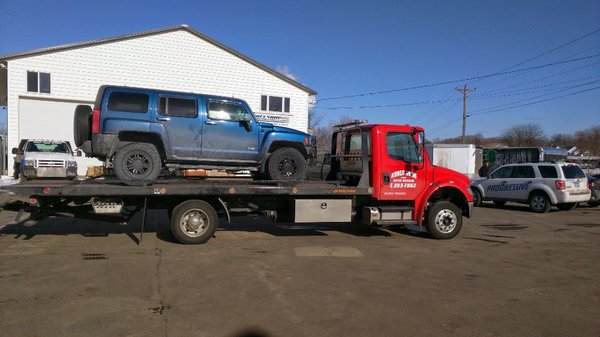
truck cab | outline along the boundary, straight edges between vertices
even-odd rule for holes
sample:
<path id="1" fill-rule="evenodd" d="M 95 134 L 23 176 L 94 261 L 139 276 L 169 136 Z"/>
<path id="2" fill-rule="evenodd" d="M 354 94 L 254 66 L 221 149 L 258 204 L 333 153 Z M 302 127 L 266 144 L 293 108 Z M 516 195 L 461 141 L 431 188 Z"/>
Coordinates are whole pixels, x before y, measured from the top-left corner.
<path id="1" fill-rule="evenodd" d="M 434 236 L 441 238 L 448 236 L 462 223 L 460 215 L 470 217 L 473 205 L 473 197 L 469 187 L 470 181 L 465 175 L 449 169 L 432 165 L 425 147 L 425 130 L 419 126 L 375 124 L 362 124 L 360 120 L 337 125 L 338 129 L 332 136 L 331 167 L 327 180 L 341 180 L 352 186 L 372 186 L 372 193 L 370 199 L 362 208 L 362 218 L 364 223 L 385 225 L 398 224 L 423 226 L 428 225 L 427 230 Z"/>

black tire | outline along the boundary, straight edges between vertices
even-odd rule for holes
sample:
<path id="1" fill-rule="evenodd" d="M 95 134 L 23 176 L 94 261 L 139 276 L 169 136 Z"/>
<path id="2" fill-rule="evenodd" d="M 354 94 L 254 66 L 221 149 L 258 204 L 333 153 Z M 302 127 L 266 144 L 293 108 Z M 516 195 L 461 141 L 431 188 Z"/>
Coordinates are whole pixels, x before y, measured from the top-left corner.
<path id="1" fill-rule="evenodd" d="M 472 188 L 473 192 L 473 203 L 474 207 L 478 207 L 480 206 L 482 202 L 482 198 L 481 194 L 477 188 Z"/>
<path id="2" fill-rule="evenodd" d="M 172 233 L 179 242 L 186 244 L 201 244 L 207 242 L 214 234 L 218 226 L 218 218 L 215 209 L 207 202 L 199 200 L 189 200 L 180 204 L 173 209 L 170 220 L 170 225 Z"/>
<path id="3" fill-rule="evenodd" d="M 461 231 L 462 225 L 462 212 L 455 204 L 445 201 L 438 201 L 428 209 L 426 217 L 426 228 L 431 237 L 438 239 L 450 239 L 455 237 Z"/>
<path id="4" fill-rule="evenodd" d="M 495 206 L 498 207 L 503 207 L 506 203 L 506 201 L 494 201 Z"/>
<path id="5" fill-rule="evenodd" d="M 287 147 L 278 149 L 274 152 L 269 159 L 267 167 L 268 172 L 267 172 L 270 179 L 275 180 L 296 181 L 304 179 L 306 175 L 307 163 L 303 155 L 298 150 Z"/>
<path id="6" fill-rule="evenodd" d="M 556 207 L 563 211 L 569 211 L 575 209 L 578 205 L 578 203 L 577 202 L 574 202 L 570 203 L 564 203 L 555 205 L 558 206 Z"/>
<path id="7" fill-rule="evenodd" d="M 77 105 L 74 116 L 74 142 L 77 147 L 81 147 L 85 141 L 91 140 L 91 120 L 92 110 L 90 106 L 86 105 Z"/>
<path id="8" fill-rule="evenodd" d="M 549 211 L 551 207 L 551 203 L 549 197 L 545 193 L 541 192 L 534 192 L 530 195 L 528 203 L 531 210 L 536 213 L 545 213 Z"/>
<path id="9" fill-rule="evenodd" d="M 589 207 L 596 207 L 600 205 L 600 202 L 596 201 L 588 201 L 587 203 Z"/>
<path id="10" fill-rule="evenodd" d="M 162 166 L 162 162 L 159 154 L 154 145 L 146 143 L 132 143 L 120 149 L 116 154 L 113 161 L 113 167 L 117 178 L 128 185 L 138 186 L 151 183 L 156 180 L 160 173 Z"/>

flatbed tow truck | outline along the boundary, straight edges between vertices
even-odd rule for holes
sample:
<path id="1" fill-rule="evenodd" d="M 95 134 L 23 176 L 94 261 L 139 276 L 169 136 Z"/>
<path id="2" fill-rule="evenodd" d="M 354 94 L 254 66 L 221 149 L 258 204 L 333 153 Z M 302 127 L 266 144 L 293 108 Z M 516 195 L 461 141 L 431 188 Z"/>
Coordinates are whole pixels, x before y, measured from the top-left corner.
<path id="1" fill-rule="evenodd" d="M 142 212 L 142 234 L 147 209 L 168 209 L 171 231 L 177 240 L 185 244 L 204 243 L 214 236 L 220 215 L 230 221 L 231 210 L 240 208 L 263 214 L 272 220 L 301 223 L 345 223 L 360 220 L 366 225 L 386 226 L 403 225 L 412 230 L 426 232 L 436 239 L 451 239 L 461 231 L 463 216 L 471 217 L 473 200 L 467 177 L 455 171 L 431 165 L 425 146 L 424 130 L 419 127 L 404 125 L 363 124 L 356 121 L 338 125 L 332 136 L 332 151 L 326 157 L 331 167 L 325 177 L 321 166 L 323 180 L 308 180 L 297 182 L 275 181 L 256 181 L 248 179 L 207 178 L 202 180 L 180 179 L 160 179 L 150 184 L 137 186 L 128 186 L 111 177 L 70 181 L 56 181 L 44 180 L 23 182 L 5 188 L 16 194 L 30 197 L 23 207 L 32 213 L 32 218 L 44 218 L 55 213 L 78 209 L 73 204 L 89 204 L 96 214 L 123 214 L 125 209 L 133 208 Z"/>

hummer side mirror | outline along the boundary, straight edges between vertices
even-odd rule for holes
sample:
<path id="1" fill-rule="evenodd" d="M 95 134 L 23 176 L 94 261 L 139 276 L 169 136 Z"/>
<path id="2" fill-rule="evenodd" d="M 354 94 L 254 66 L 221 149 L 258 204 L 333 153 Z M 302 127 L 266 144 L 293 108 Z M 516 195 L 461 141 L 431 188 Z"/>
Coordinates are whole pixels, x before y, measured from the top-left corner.
<path id="1" fill-rule="evenodd" d="M 253 127 L 252 126 L 252 120 L 251 116 L 247 113 L 244 113 L 244 114 L 241 121 L 248 132 L 252 131 Z"/>

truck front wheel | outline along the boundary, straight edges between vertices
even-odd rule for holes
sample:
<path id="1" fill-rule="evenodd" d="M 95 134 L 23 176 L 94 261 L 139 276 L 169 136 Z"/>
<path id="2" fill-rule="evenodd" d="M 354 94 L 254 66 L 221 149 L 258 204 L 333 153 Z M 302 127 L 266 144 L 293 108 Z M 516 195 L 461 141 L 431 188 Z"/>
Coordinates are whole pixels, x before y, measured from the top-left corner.
<path id="1" fill-rule="evenodd" d="M 303 180 L 306 175 L 307 163 L 305 158 L 298 150 L 288 147 L 277 149 L 270 157 L 267 165 L 268 175 L 272 180 L 281 180 L 294 181 Z"/>
<path id="2" fill-rule="evenodd" d="M 207 242 L 214 234 L 218 226 L 218 218 L 215 209 L 207 202 L 200 200 L 188 200 L 175 207 L 171 213 L 170 225 L 172 233 L 179 242 L 186 244 L 201 244 Z"/>
<path id="3" fill-rule="evenodd" d="M 445 201 L 440 201 L 431 206 L 428 211 L 426 217 L 426 228 L 431 236 L 436 239 L 450 239 L 456 236 L 460 231 L 462 227 L 462 214 L 459 208 L 453 203 Z"/>

